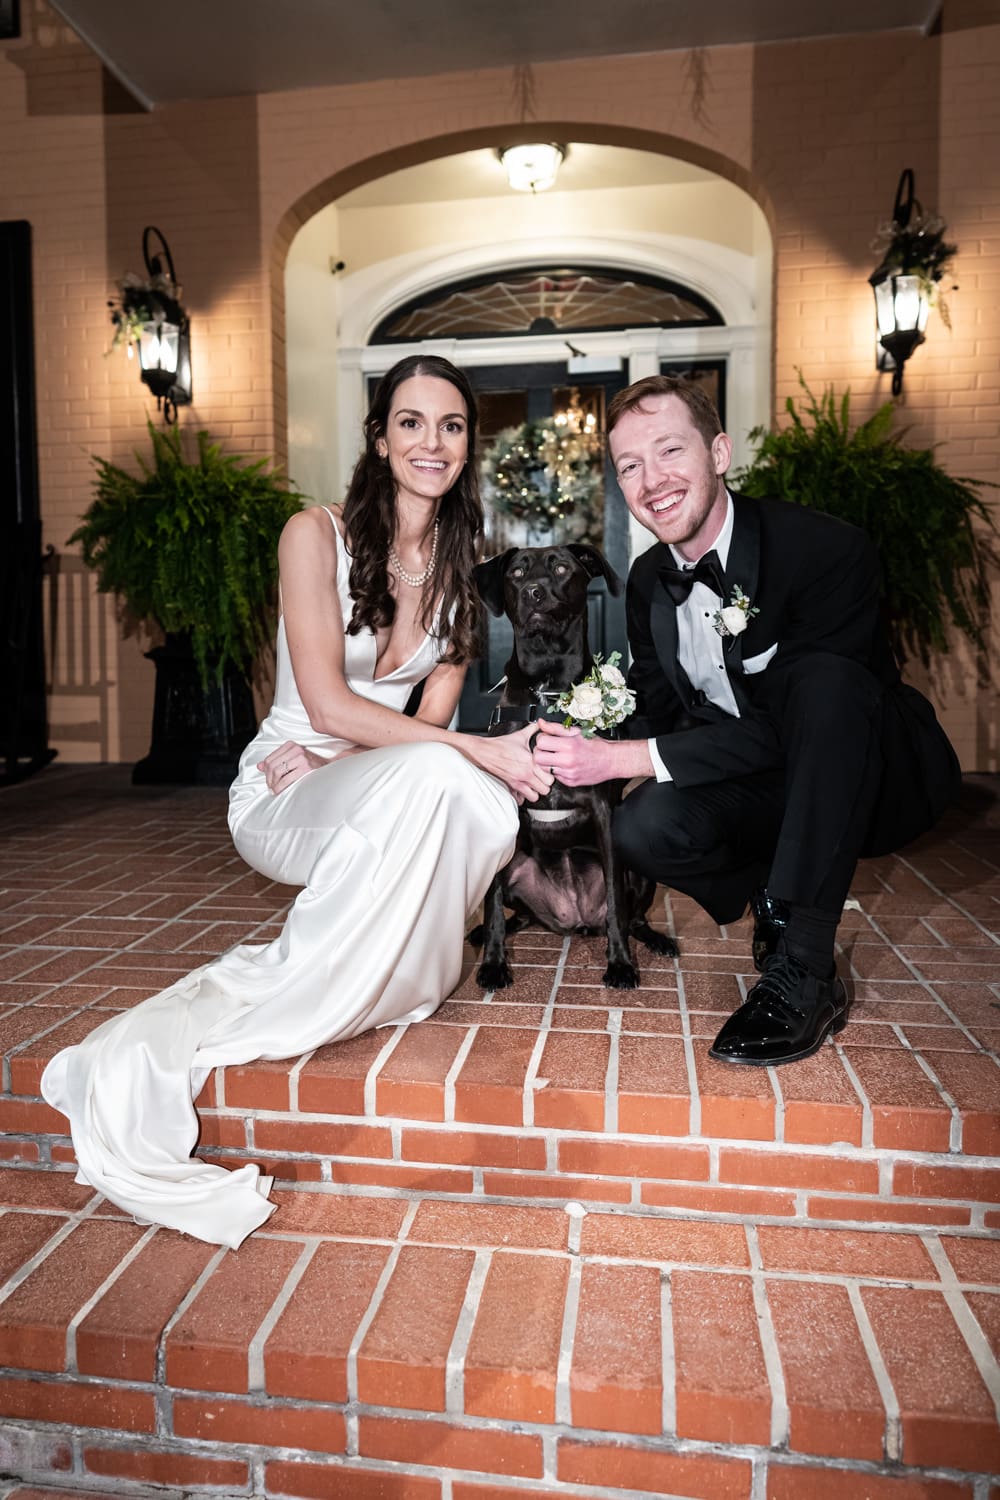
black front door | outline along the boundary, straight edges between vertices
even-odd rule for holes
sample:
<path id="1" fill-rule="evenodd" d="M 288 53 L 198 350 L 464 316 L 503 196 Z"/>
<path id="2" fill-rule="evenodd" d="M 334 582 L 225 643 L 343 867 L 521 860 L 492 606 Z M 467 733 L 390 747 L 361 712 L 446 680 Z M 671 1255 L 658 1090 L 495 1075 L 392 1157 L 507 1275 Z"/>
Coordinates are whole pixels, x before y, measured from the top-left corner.
<path id="1" fill-rule="evenodd" d="M 593 461 L 596 470 L 594 492 L 565 516 L 550 517 L 532 512 L 517 517 L 491 500 L 490 485 L 484 485 L 487 551 L 489 556 L 513 545 L 552 545 L 571 540 L 586 540 L 599 547 L 624 581 L 629 563 L 629 516 L 608 463 L 603 438 L 605 408 L 612 395 L 627 383 L 624 373 L 570 375 L 565 361 L 470 368 L 466 370 L 480 403 L 480 455 L 487 454 L 500 435 L 529 423 L 551 424 L 555 414 L 570 412 L 589 416 L 602 441 Z M 469 669 L 459 711 L 459 727 L 466 730 L 485 729 L 498 696 L 495 690 L 510 654 L 513 637 L 508 620 L 487 617 L 483 656 Z M 610 595 L 603 580 L 596 580 L 589 590 L 589 629 L 591 650 L 607 658 L 613 650 L 626 654 L 624 601 Z"/>
<path id="2" fill-rule="evenodd" d="M 42 626 L 41 524 L 39 516 L 34 391 L 30 225 L 25 221 L 0 223 L 0 783 L 15 780 L 48 762 L 44 658 Z"/>

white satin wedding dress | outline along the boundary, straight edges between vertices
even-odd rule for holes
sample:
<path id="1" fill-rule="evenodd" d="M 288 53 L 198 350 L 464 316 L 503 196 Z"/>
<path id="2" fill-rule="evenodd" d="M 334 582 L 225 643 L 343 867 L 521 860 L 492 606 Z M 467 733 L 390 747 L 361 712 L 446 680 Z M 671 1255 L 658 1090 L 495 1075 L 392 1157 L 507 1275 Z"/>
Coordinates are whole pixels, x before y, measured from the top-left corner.
<path id="1" fill-rule="evenodd" d="M 136 1007 L 101 1024 L 85 1041 L 54 1056 L 42 1075 L 42 1096 L 69 1119 L 81 1180 L 139 1220 L 172 1227 L 209 1242 L 235 1247 L 272 1214 L 269 1179 L 253 1164 L 232 1171 L 191 1157 L 199 1133 L 193 1102 L 212 1068 L 258 1059 L 285 1059 L 375 1027 L 421 1020 L 432 1014 L 459 982 L 466 916 L 481 901 L 495 872 L 512 856 L 517 826 L 517 804 L 508 789 L 449 746 L 427 743 L 364 751 L 312 771 L 273 796 L 255 764 L 286 739 L 331 758 L 351 744 L 315 734 L 295 686 L 283 623 L 278 623 L 275 703 L 243 757 L 230 796 L 229 822 L 236 848 L 252 867 L 279 882 L 303 885 L 278 938 L 266 945 L 239 945 Z M 439 659 L 440 647 L 430 635 L 406 664 L 376 679 L 376 638 L 368 631 L 346 638 L 345 674 L 354 693 L 398 710 Z M 338 589 L 346 621 L 350 617 L 349 556 L 338 533 Z"/>

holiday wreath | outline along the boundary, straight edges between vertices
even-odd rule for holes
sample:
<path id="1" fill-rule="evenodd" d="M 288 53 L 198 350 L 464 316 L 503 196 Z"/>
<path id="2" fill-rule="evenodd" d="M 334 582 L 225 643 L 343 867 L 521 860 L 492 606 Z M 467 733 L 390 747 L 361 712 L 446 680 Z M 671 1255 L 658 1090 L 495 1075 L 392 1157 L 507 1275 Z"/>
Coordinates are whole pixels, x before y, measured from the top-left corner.
<path id="1" fill-rule="evenodd" d="M 526 522 L 531 531 L 568 530 L 577 538 L 585 535 L 594 519 L 594 503 L 601 491 L 601 439 L 595 430 L 575 423 L 555 420 L 530 421 L 500 432 L 483 456 L 480 470 L 487 498 L 498 512 Z"/>

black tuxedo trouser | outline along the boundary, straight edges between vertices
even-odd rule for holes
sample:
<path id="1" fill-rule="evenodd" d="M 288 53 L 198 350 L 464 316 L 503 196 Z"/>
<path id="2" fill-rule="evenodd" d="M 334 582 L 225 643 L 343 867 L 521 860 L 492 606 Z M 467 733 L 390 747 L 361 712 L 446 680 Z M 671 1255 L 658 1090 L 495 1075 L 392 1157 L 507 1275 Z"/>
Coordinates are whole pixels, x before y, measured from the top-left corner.
<path id="1" fill-rule="evenodd" d="M 615 843 L 624 860 L 642 873 L 697 900 L 719 924 L 742 917 L 753 889 L 765 885 L 772 896 L 787 903 L 840 913 L 860 854 L 889 852 L 925 830 L 934 820 L 933 802 L 911 774 L 911 753 L 900 739 L 891 693 L 865 668 L 846 658 L 816 653 L 784 670 L 767 711 L 774 733 L 774 752 L 757 773 L 690 786 L 647 780 L 627 797 L 615 814 Z M 935 723 L 942 744 L 941 765 L 949 772 L 958 772 L 952 751 Z M 942 806 L 955 789 L 950 784 L 937 800 Z M 732 736 L 741 735 L 741 719 L 732 719 Z M 899 796 L 901 782 L 911 789 L 912 795 Z"/>

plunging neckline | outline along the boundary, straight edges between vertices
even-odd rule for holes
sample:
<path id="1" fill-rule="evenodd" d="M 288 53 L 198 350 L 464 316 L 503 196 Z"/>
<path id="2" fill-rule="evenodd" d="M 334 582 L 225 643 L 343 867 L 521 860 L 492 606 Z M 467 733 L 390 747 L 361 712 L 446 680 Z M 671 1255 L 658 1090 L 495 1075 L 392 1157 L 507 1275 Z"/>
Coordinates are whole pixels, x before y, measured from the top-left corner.
<path id="1" fill-rule="evenodd" d="M 377 638 L 373 629 L 370 633 L 375 650 L 375 658 L 373 666 L 371 680 L 373 684 L 388 681 L 399 673 L 406 671 L 426 648 L 432 637 L 432 630 L 425 631 L 421 640 L 409 657 L 388 672 L 380 676 L 378 670 L 382 658 L 379 654 Z M 350 560 L 353 556 L 331 508 L 325 505 L 321 507 L 328 515 L 333 526 L 339 547 L 342 547 L 345 557 Z M 441 604 L 439 600 L 433 619 L 435 626 L 440 615 Z"/>
<path id="2" fill-rule="evenodd" d="M 376 656 L 372 679 L 373 683 L 387 681 L 398 673 L 404 671 L 409 668 L 420 654 L 426 647 L 431 637 L 431 633 L 427 631 L 416 650 L 404 661 L 390 671 L 381 676 L 377 675 L 377 669 L 382 658 L 377 654 L 377 642 L 373 631 L 371 636 L 376 645 Z"/>
<path id="3" fill-rule="evenodd" d="M 381 683 L 389 680 L 398 674 L 408 669 L 425 649 L 432 638 L 431 631 L 426 631 L 420 643 L 408 658 L 385 674 L 377 675 L 377 669 L 381 660 L 377 653 L 377 644 L 374 632 L 370 632 L 372 643 L 376 650 L 371 679 L 372 683 Z M 279 626 L 284 632 L 287 641 L 287 632 L 282 611 L 278 622 Z"/>

